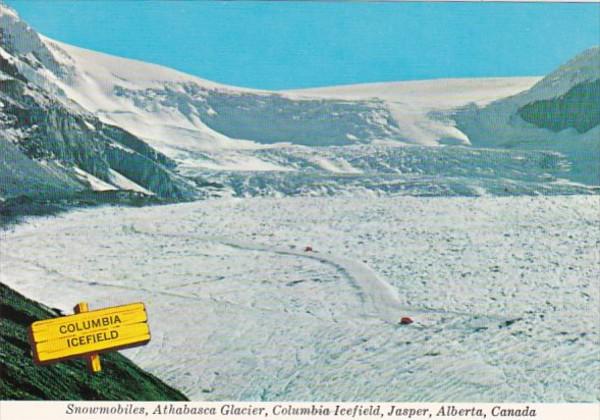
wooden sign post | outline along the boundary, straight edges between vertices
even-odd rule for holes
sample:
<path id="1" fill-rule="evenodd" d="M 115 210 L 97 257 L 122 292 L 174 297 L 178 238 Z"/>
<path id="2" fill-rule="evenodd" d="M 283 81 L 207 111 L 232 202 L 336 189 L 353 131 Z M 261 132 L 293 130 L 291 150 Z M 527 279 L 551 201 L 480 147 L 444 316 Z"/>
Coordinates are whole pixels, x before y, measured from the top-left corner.
<path id="1" fill-rule="evenodd" d="M 145 307 L 143 303 L 136 303 L 90 311 L 87 303 L 83 302 L 74 307 L 75 314 L 51 319 L 34 322 L 30 327 L 30 338 L 34 355 L 34 361 L 39 364 L 45 364 L 78 357 L 86 358 L 90 371 L 96 373 L 101 371 L 100 352 L 122 349 L 146 344 L 151 340 Z"/>
<path id="2" fill-rule="evenodd" d="M 92 373 L 96 373 L 102 370 L 99 353 L 93 353 L 86 357 L 88 366 L 88 368 Z M 89 311 L 89 308 L 87 302 L 81 302 L 74 307 L 74 312 L 77 314 L 87 312 Z"/>

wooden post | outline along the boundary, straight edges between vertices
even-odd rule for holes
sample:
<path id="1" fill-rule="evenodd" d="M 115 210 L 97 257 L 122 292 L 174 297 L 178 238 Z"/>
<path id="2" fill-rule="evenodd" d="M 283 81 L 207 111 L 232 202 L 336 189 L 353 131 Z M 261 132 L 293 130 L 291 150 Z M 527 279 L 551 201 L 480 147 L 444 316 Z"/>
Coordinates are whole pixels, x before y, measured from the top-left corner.
<path id="1" fill-rule="evenodd" d="M 88 368 L 91 373 L 99 373 L 102 369 L 99 354 L 95 353 L 85 357 L 87 361 Z M 74 313 L 81 313 L 89 311 L 88 302 L 82 302 L 77 304 L 74 308 Z"/>

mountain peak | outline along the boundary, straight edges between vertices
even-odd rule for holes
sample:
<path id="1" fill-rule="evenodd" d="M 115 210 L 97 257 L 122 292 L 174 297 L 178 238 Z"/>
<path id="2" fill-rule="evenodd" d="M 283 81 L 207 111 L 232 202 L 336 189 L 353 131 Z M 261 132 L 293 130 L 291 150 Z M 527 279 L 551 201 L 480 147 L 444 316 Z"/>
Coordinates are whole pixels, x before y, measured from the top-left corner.
<path id="1" fill-rule="evenodd" d="M 61 74 L 61 66 L 57 63 L 52 54 L 41 39 L 37 32 L 21 19 L 15 10 L 0 2 L 0 46 L 8 53 L 19 58 L 28 65 L 34 68 L 42 66 L 56 74 Z"/>
<path id="2" fill-rule="evenodd" d="M 7 15 L 12 17 L 16 19 L 19 19 L 18 13 L 13 9 L 1 1 L 0 2 L 0 16 Z"/>
<path id="3" fill-rule="evenodd" d="M 530 92 L 535 93 L 537 99 L 546 99 L 559 96 L 567 92 L 574 86 L 581 83 L 600 79 L 600 46 L 594 46 L 583 51 L 567 62 L 559 67 L 531 88 Z"/>

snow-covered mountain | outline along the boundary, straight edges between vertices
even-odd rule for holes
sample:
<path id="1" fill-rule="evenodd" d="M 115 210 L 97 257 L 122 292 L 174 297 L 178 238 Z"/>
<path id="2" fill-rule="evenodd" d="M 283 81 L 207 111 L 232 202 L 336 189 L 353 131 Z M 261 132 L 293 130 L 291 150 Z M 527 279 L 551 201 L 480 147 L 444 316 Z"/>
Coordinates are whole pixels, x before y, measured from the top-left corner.
<path id="1" fill-rule="evenodd" d="M 203 195 L 212 187 L 236 195 L 271 194 L 318 194 L 360 189 L 384 193 L 401 190 L 411 194 L 479 194 L 487 192 L 531 193 L 536 190 L 562 192 L 565 185 L 553 182 L 562 178 L 594 183 L 561 155 L 574 156 L 568 149 L 540 143 L 527 152 L 485 151 L 493 157 L 482 163 L 474 156 L 480 153 L 464 148 L 425 148 L 421 146 L 478 146 L 510 148 L 514 139 L 522 140 L 525 129 L 544 137 L 546 129 L 521 121 L 514 130 L 511 124 L 520 107 L 543 97 L 529 92 L 545 92 L 545 98 L 563 94 L 593 69 L 597 52 L 587 53 L 592 59 L 576 61 L 540 82 L 538 78 L 455 79 L 373 84 L 281 92 L 262 91 L 221 85 L 160 66 L 89 51 L 46 38 L 33 30 L 11 9 L 0 3 L 0 114 L 3 175 L 8 180 L 0 195 L 6 197 L 37 191 L 76 191 L 82 189 L 131 189 L 168 198 L 189 199 Z M 506 116 L 507 135 L 494 136 L 477 122 L 480 115 L 491 115 L 484 121 L 495 121 L 493 111 Z M 567 138 L 593 138 L 598 129 L 584 133 L 572 132 L 555 134 Z M 523 159 L 531 163 L 527 173 L 521 171 Z M 420 146 L 398 149 L 405 145 Z"/>
<path id="2" fill-rule="evenodd" d="M 135 136 L 119 127 L 103 122 L 87 109 L 69 98 L 61 88 L 60 80 L 70 80 L 76 71 L 58 62 L 43 40 L 10 9 L 0 4 L 0 156 L 1 161 L 0 176 L 3 181 L 0 187 L 0 198 L 27 195 L 59 196 L 87 189 L 99 190 L 124 189 L 176 199 L 189 199 L 196 196 L 194 185 L 173 172 L 177 164 Z"/>
<path id="3" fill-rule="evenodd" d="M 528 90 L 513 96 L 496 101 L 483 108 L 472 106 L 458 112 L 454 117 L 458 122 L 460 130 L 466 134 L 474 145 L 488 147 L 527 150 L 537 149 L 554 150 L 568 157 L 572 165 L 570 178 L 584 183 L 596 185 L 600 184 L 600 47 L 594 47 L 585 51 L 541 80 Z"/>

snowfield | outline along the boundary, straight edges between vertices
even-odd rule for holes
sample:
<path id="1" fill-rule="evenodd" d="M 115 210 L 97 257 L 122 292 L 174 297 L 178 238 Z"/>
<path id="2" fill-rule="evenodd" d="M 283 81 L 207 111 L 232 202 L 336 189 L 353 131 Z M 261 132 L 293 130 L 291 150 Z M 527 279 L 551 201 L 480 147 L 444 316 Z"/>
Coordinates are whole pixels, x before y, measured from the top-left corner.
<path id="1" fill-rule="evenodd" d="M 312 97 L 343 100 L 361 100 L 378 99 L 385 102 L 397 124 L 397 130 L 400 140 L 405 143 L 432 146 L 443 144 L 451 144 L 470 145 L 470 139 L 456 127 L 450 115 L 457 108 L 471 104 L 484 106 L 495 100 L 513 95 L 529 88 L 541 79 L 537 77 L 514 77 L 510 78 L 448 79 L 442 79 L 350 85 L 290 91 L 302 97 Z"/>
<path id="2" fill-rule="evenodd" d="M 92 308 L 137 301 L 147 303 L 153 340 L 145 347 L 125 351 L 135 362 L 197 400 L 498 401 L 596 401 L 600 400 L 599 291 L 600 202 L 598 196 L 446 197 L 375 197 L 355 196 L 224 199 L 140 209 L 105 208 L 75 211 L 57 218 L 35 219 L 1 235 L 0 280 L 33 298 L 57 306 L 69 314 L 75 303 L 86 298 Z M 414 324 L 398 325 L 401 316 L 413 316 Z"/>
<path id="3" fill-rule="evenodd" d="M 106 123 L 117 125 L 141 138 L 153 147 L 181 163 L 193 164 L 196 168 L 232 170 L 289 170 L 284 166 L 276 166 L 257 157 L 254 151 L 284 148 L 290 144 L 309 146 L 347 145 L 376 142 L 396 145 L 411 144 L 430 146 L 445 144 L 470 145 L 468 137 L 456 128 L 450 114 L 459 107 L 474 104 L 481 106 L 527 89 L 541 78 L 535 77 L 448 79 L 369 84 L 291 91 L 272 92 L 222 85 L 152 64 L 108 55 L 72 46 L 41 36 L 42 41 L 68 75 L 61 77 L 49 76 L 65 97 L 76 102 Z"/>

